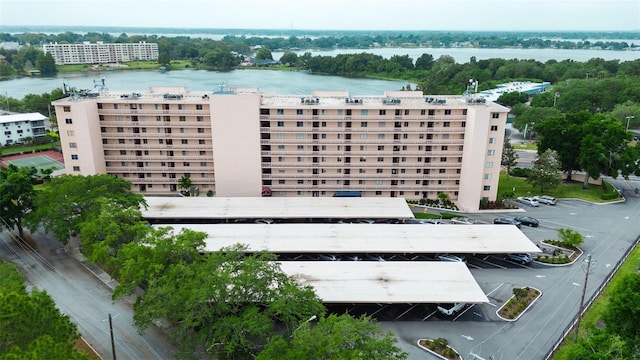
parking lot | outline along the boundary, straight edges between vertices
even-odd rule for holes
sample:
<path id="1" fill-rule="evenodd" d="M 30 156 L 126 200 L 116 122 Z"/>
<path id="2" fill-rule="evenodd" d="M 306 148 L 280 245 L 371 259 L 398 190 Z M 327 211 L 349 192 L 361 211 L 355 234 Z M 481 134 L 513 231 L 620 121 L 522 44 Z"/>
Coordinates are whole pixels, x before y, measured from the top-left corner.
<path id="1" fill-rule="evenodd" d="M 585 278 L 582 257 L 575 264 L 567 266 L 553 266 L 535 263 L 523 265 L 506 260 L 498 256 L 484 256 L 467 256 L 467 263 L 476 280 L 490 300 L 489 304 L 469 306 L 462 312 L 452 317 L 443 316 L 429 306 L 386 308 L 380 311 L 385 316 L 379 316 L 384 328 L 396 333 L 402 348 L 410 354 L 409 359 L 425 359 L 425 353 L 415 345 L 418 339 L 443 337 L 467 359 L 475 359 L 471 354 L 479 355 L 478 359 L 543 359 L 576 315 Z M 481 222 L 490 223 L 497 217 L 531 216 L 539 220 L 539 227 L 522 226 L 522 231 L 535 243 L 545 239 L 557 239 L 556 228 L 570 228 L 582 234 L 585 240 L 581 248 L 592 255 L 592 269 L 586 289 L 587 299 L 593 294 L 640 233 L 640 225 L 637 221 L 640 211 L 640 203 L 636 197 L 630 197 L 625 202 L 606 205 L 598 205 L 576 200 L 561 200 L 554 206 L 541 204 L 537 208 L 520 204 L 522 211 L 473 214 L 464 214 L 470 218 Z M 542 296 L 517 322 L 501 321 L 495 314 L 499 307 L 511 297 L 513 287 L 532 286 L 542 291 Z"/>

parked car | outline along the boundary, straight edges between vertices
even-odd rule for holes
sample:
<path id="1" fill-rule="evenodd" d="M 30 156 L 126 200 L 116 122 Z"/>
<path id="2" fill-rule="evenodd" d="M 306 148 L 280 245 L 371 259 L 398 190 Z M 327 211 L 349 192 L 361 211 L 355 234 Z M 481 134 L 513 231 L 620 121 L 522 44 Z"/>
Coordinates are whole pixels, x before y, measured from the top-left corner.
<path id="1" fill-rule="evenodd" d="M 516 217 L 513 219 L 524 225 L 532 227 L 536 227 L 539 226 L 539 221 L 536 219 L 531 217 L 525 216 L 519 216 L 521 217 Z"/>
<path id="2" fill-rule="evenodd" d="M 493 220 L 494 225 L 495 224 L 505 224 L 514 225 L 520 228 L 522 224 L 513 218 L 497 218 Z"/>
<path id="3" fill-rule="evenodd" d="M 531 255 L 526 253 L 519 253 L 517 254 L 507 254 L 505 255 L 505 259 L 520 263 L 520 264 L 525 265 L 531 263 L 533 259 Z"/>
<path id="4" fill-rule="evenodd" d="M 533 207 L 537 207 L 539 206 L 539 202 L 535 199 L 530 197 L 518 197 L 516 200 L 520 203 L 522 203 Z"/>
<path id="5" fill-rule="evenodd" d="M 441 261 L 452 262 L 466 262 L 466 258 L 465 257 L 460 255 L 446 254 L 440 254 L 436 256 L 437 259 Z"/>
<path id="6" fill-rule="evenodd" d="M 452 315 L 457 312 L 461 311 L 467 305 L 464 303 L 446 303 L 442 304 L 439 304 L 437 308 L 442 314 L 447 315 Z"/>
<path id="7" fill-rule="evenodd" d="M 541 195 L 543 196 L 539 196 L 533 197 L 540 203 L 550 205 L 555 205 L 557 201 L 557 199 L 551 196 L 545 195 Z"/>
<path id="8" fill-rule="evenodd" d="M 458 218 L 453 218 L 449 221 L 453 224 L 463 224 L 467 225 L 474 224 L 474 221 L 466 217 L 456 217 Z"/>

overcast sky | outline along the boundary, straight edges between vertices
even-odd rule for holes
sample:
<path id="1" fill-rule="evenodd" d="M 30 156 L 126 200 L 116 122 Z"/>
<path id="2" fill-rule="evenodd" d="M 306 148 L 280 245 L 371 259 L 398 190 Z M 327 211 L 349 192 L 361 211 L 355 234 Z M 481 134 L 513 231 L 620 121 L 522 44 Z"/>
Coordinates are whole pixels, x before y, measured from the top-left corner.
<path id="1" fill-rule="evenodd" d="M 398 0 L 158 0 L 0 0 L 0 25 L 122 26 L 135 27 L 283 29 L 350 30 L 546 30 L 581 31 L 590 30 L 607 30 L 640 31 L 640 0 Z"/>

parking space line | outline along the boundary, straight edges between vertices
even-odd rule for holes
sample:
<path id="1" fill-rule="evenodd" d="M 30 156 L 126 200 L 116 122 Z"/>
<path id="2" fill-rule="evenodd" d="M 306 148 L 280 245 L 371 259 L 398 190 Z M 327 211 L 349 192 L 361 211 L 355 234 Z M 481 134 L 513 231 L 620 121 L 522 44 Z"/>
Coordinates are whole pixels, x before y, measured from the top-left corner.
<path id="1" fill-rule="evenodd" d="M 398 320 L 399 319 L 412 310 L 418 305 L 416 304 L 413 305 L 408 309 L 397 317 L 396 320 Z"/>

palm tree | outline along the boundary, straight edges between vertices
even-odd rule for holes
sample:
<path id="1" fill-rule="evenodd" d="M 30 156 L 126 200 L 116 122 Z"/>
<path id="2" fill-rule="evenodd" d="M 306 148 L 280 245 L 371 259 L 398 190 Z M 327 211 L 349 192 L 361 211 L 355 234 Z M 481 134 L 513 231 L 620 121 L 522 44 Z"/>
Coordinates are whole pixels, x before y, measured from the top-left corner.
<path id="1" fill-rule="evenodd" d="M 441 205 L 445 205 L 449 200 L 450 199 L 448 194 L 444 192 L 439 192 L 438 194 L 438 198 L 440 201 Z"/>
<path id="2" fill-rule="evenodd" d="M 185 175 L 183 175 L 179 180 L 179 187 L 182 193 L 188 195 L 193 184 L 192 183 L 189 176 Z"/>

